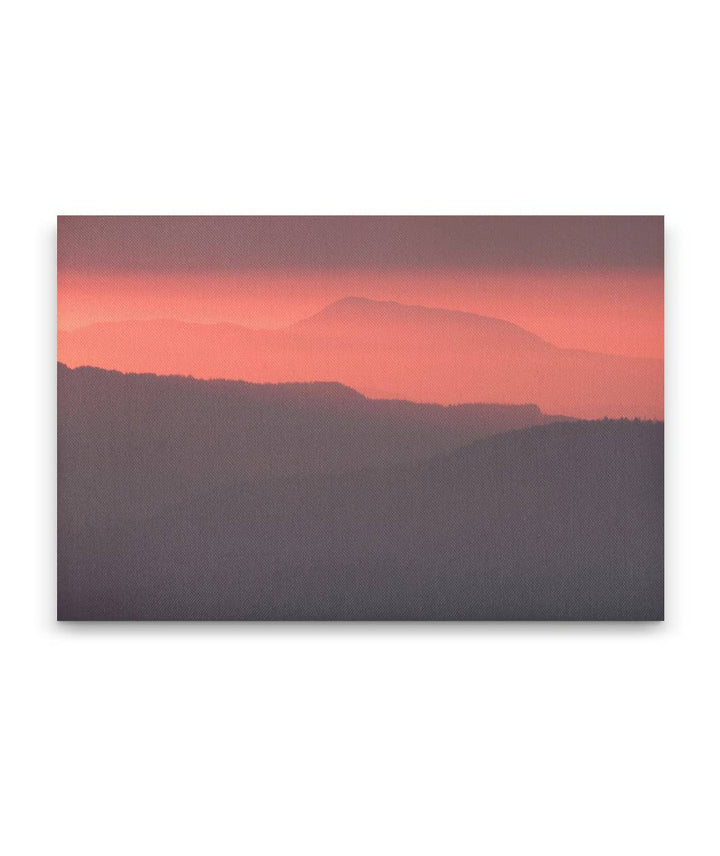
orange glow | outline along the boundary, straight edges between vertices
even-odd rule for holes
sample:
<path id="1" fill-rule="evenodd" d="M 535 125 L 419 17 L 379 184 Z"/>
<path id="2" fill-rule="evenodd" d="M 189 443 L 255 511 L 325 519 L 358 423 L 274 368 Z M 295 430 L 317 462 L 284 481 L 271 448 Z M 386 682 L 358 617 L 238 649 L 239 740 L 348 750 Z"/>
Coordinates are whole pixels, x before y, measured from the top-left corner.
<path id="1" fill-rule="evenodd" d="M 199 378 L 227 378 L 254 382 L 339 381 L 369 396 L 451 404 L 467 402 L 534 403 L 546 412 L 591 418 L 606 416 L 663 418 L 663 285 L 661 272 L 626 271 L 583 272 L 522 270 L 495 272 L 442 271 L 438 272 L 294 271 L 187 275 L 60 273 L 58 289 L 59 359 L 72 367 L 83 364 L 129 372 L 192 375 Z M 451 314 L 413 310 L 413 306 L 462 311 L 510 322 L 520 328 Z M 369 300 L 341 301 L 350 296 Z"/>
<path id="2" fill-rule="evenodd" d="M 538 335 L 558 347 L 586 349 L 608 354 L 663 358 L 663 280 L 662 271 L 552 271 L 506 270 L 493 272 L 441 271 L 422 272 L 332 271 L 233 272 L 208 272 L 202 275 L 118 274 L 63 271 L 58 276 L 58 321 L 60 329 L 69 330 L 100 321 L 167 319 L 206 323 L 234 323 L 253 328 L 279 328 L 312 315 L 334 301 L 350 295 L 466 311 L 508 320 Z"/>

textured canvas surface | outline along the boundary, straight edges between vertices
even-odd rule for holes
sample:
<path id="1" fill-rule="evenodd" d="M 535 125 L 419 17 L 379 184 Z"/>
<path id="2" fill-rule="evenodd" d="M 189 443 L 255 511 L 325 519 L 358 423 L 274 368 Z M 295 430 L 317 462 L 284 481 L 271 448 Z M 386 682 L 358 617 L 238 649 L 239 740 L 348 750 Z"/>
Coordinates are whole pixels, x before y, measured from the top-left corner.
<path id="1" fill-rule="evenodd" d="M 552 620 L 658 620 L 663 614 L 663 221 L 660 217 L 59 217 L 58 222 L 58 618 L 68 620 Z"/>

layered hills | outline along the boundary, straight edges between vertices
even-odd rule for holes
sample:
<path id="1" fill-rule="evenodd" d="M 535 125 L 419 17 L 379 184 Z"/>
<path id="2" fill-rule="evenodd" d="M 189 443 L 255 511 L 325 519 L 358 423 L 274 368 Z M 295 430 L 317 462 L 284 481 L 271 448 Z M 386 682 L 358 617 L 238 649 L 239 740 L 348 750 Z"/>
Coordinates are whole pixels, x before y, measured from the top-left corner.
<path id="1" fill-rule="evenodd" d="M 223 378 L 261 383 L 329 381 L 345 384 L 372 398 L 399 398 L 424 403 L 453 404 L 475 402 L 506 404 L 534 403 L 545 412 L 584 418 L 617 417 L 663 418 L 663 366 L 661 360 L 634 358 L 558 348 L 512 323 L 475 314 L 357 298 L 347 298 L 330 305 L 316 315 L 279 330 L 258 330 L 230 324 L 201 324 L 170 320 L 106 322 L 58 333 L 58 358 L 72 367 L 90 365 L 127 372 L 188 375 L 202 379 Z"/>
<path id="2" fill-rule="evenodd" d="M 545 415 L 535 406 L 477 405 L 443 406 L 391 400 L 372 400 L 347 387 L 335 383 L 267 384 L 130 374 L 85 367 L 72 370 L 58 364 L 58 466 L 61 512 L 73 526 L 97 525 L 98 521 L 140 517 L 203 492 L 239 481 L 277 480 L 288 477 L 361 469 L 430 458 L 497 432 L 560 421 L 566 417 Z"/>

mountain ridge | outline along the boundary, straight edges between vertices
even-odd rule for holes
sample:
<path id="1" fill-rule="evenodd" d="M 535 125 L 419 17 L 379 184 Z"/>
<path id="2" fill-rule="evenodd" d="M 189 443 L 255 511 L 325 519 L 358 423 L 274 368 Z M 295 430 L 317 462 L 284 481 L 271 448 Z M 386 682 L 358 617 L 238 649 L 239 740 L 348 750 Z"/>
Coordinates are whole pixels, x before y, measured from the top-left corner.
<path id="1" fill-rule="evenodd" d="M 488 437 L 453 454 L 386 467 L 296 476 L 273 482 L 213 484 L 138 521 L 115 516 L 98 539 L 95 528 L 79 529 L 63 510 L 59 533 L 59 617 L 64 619 L 445 620 L 479 619 L 558 620 L 656 620 L 663 616 L 663 424 L 636 420 L 598 420 L 532 427 Z"/>
<path id="2" fill-rule="evenodd" d="M 379 320 L 421 323 L 440 319 L 474 325 L 479 329 L 497 328 L 520 335 L 548 347 L 556 347 L 541 337 L 512 322 L 499 318 L 461 310 L 425 306 L 420 304 L 407 304 L 390 300 L 379 300 L 351 295 L 333 302 L 314 314 L 289 325 L 293 330 L 328 320 L 345 322 L 358 320 L 359 315 L 364 321 L 375 322 Z"/>
<path id="3" fill-rule="evenodd" d="M 263 480 L 310 473 L 340 471 L 427 458 L 499 431 L 564 420 L 561 416 L 544 415 L 535 405 L 474 404 L 458 407 L 368 398 L 340 384 L 264 384 L 121 372 L 90 367 L 72 369 L 58 363 L 58 485 L 66 516 L 78 524 L 93 526 L 115 514 L 140 516 L 166 503 L 168 497 L 185 498 L 206 483 L 218 485 L 238 479 Z"/>
<path id="4" fill-rule="evenodd" d="M 577 418 L 626 417 L 659 418 L 662 414 L 663 388 L 663 361 L 559 348 L 510 322 L 474 314 L 351 297 L 326 306 L 321 312 L 281 329 L 260 330 L 227 323 L 209 324 L 163 320 L 103 322 L 58 333 L 58 359 L 70 366 L 87 365 L 143 374 L 188 375 L 203 379 L 219 378 L 260 383 L 336 382 L 376 399 L 395 399 L 444 405 L 492 401 L 502 404 L 533 402 L 545 413 L 567 413 Z"/>
<path id="5" fill-rule="evenodd" d="M 639 356 L 578 348 L 570 348 L 556 345 L 539 335 L 518 324 L 496 316 L 483 315 L 469 311 L 427 306 L 420 304 L 409 304 L 388 300 L 378 300 L 352 295 L 348 295 L 333 302 L 312 314 L 280 327 L 260 327 L 250 326 L 236 322 L 216 321 L 190 321 L 183 319 L 160 316 L 156 318 L 131 318 L 119 320 L 102 320 L 72 327 L 58 327 L 58 333 L 67 334 L 99 327 L 127 324 L 148 325 L 155 324 L 182 327 L 195 327 L 222 328 L 252 333 L 262 333 L 273 334 L 278 332 L 296 330 L 307 324 L 324 318 L 347 307 L 370 307 L 399 309 L 417 311 L 426 317 L 439 316 L 476 322 L 489 323 L 519 332 L 553 350 L 574 354 L 580 354 L 654 363 L 663 363 L 662 357 Z"/>
<path id="6" fill-rule="evenodd" d="M 235 322 L 217 321 L 191 321 L 170 317 L 144 318 L 132 318 L 117 320 L 102 320 L 72 327 L 58 327 L 58 334 L 70 334 L 102 327 L 108 328 L 120 325 L 164 325 L 188 328 L 220 328 L 260 334 L 275 334 L 279 332 L 296 330 L 302 326 L 333 315 L 336 311 L 351 307 L 389 308 L 416 311 L 426 317 L 444 317 L 472 322 L 482 322 L 513 330 L 555 351 L 652 363 L 663 363 L 663 358 L 647 356 L 634 356 L 609 352 L 558 346 L 518 324 L 499 317 L 441 307 L 431 307 L 420 304 L 406 304 L 396 301 L 374 299 L 350 295 L 333 302 L 312 314 L 280 327 L 254 327 Z"/>
<path id="7" fill-rule="evenodd" d="M 447 410 L 457 410 L 479 408 L 492 408 L 532 412 L 547 418 L 572 421 L 573 417 L 557 414 L 545 414 L 538 405 L 532 402 L 505 403 L 490 401 L 464 402 L 456 404 L 444 404 L 437 402 L 417 402 L 407 399 L 374 397 L 363 393 L 346 384 L 336 381 L 297 381 L 255 382 L 242 379 L 218 378 L 200 378 L 190 374 L 161 374 L 154 372 L 128 372 L 89 365 L 69 366 L 58 359 L 56 365 L 59 372 L 100 373 L 122 377 L 149 378 L 161 380 L 184 381 L 201 384 L 226 385 L 230 387 L 261 389 L 267 390 L 309 392 L 326 390 L 344 395 L 349 399 L 359 399 L 369 402 L 380 402 L 410 406 L 420 408 L 437 408 Z"/>

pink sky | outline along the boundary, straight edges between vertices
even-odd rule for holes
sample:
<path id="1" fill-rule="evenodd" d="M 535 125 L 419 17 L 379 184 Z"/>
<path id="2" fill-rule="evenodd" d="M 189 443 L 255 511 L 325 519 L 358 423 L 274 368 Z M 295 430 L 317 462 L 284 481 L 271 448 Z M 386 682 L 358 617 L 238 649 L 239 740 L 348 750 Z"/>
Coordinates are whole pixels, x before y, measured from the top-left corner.
<path id="1" fill-rule="evenodd" d="M 663 358 L 663 276 L 661 270 L 619 268 L 615 270 L 457 270 L 433 271 L 293 270 L 185 273 L 60 271 L 58 277 L 58 321 L 60 329 L 71 329 L 98 321 L 114 321 L 164 318 L 200 322 L 227 322 L 258 328 L 281 327 L 313 314 L 334 301 L 350 295 L 473 312 L 512 321 L 555 345 L 621 355 Z"/>

